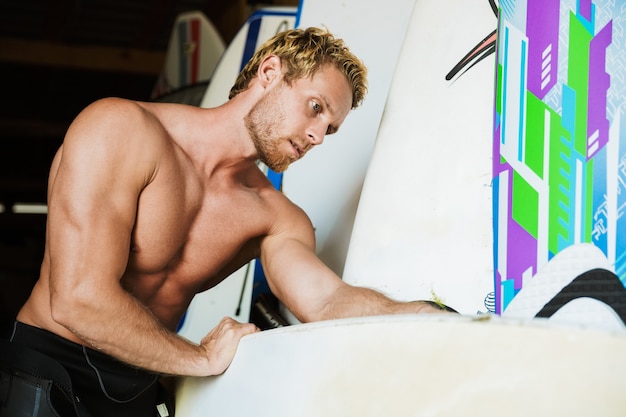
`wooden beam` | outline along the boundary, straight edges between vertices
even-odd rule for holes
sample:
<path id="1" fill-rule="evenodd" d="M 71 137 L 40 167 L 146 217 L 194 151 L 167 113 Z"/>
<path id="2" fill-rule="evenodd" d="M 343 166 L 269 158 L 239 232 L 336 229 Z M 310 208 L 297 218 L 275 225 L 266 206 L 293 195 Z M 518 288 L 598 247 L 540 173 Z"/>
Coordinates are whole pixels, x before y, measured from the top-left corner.
<path id="1" fill-rule="evenodd" d="M 164 66 L 165 58 L 165 52 L 125 48 L 118 48 L 98 46 L 83 46 L 0 37 L 0 62 L 64 68 L 82 69 L 106 72 L 130 73 L 150 75 L 158 75 Z"/>

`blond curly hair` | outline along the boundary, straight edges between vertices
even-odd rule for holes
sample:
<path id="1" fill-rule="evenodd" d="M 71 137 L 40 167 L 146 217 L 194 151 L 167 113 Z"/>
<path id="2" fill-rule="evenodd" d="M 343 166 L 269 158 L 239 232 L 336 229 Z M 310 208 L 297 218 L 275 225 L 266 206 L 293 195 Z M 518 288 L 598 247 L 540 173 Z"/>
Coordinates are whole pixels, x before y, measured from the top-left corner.
<path id="1" fill-rule="evenodd" d="M 268 40 L 258 49 L 242 70 L 230 91 L 229 100 L 248 88 L 250 81 L 255 77 L 261 61 L 268 55 L 275 55 L 280 58 L 284 68 L 284 81 L 290 83 L 294 80 L 312 76 L 322 66 L 328 64 L 335 65 L 346 77 L 352 89 L 352 109 L 361 105 L 367 91 L 367 70 L 365 66 L 348 48 L 342 39 L 335 38 L 329 31 L 314 27 L 303 29 L 294 29 L 281 32 Z"/>

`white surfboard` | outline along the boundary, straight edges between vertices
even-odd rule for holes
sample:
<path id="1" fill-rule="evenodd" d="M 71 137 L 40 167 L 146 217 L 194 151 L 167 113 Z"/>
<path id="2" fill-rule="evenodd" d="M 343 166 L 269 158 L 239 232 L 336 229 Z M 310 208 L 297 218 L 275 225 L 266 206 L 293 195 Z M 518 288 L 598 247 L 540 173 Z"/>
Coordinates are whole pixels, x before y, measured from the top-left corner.
<path id="1" fill-rule="evenodd" d="M 283 177 L 283 193 L 307 213 L 316 230 L 317 254 L 323 262 L 341 276 L 343 272 L 355 215 L 365 175 L 371 156 L 378 129 L 415 0 L 394 0 L 392 8 L 373 0 L 301 0 L 299 27 L 326 27 L 337 36 L 345 40 L 348 47 L 367 65 L 369 85 L 368 93 L 362 106 L 349 114 L 338 133 L 326 138 L 323 144 L 310 151 L 306 157 L 289 167 Z"/>
<path id="2" fill-rule="evenodd" d="M 225 46 L 221 36 L 210 20 L 200 11 L 192 11 L 180 14 L 175 20 L 169 41 L 166 57 L 165 65 L 152 92 L 151 97 L 157 99 L 190 86 L 199 85 L 204 89 L 210 80 L 220 58 L 224 52 Z M 182 102 L 179 98 L 176 102 Z"/>
<path id="3" fill-rule="evenodd" d="M 576 327 L 554 326 L 545 321 L 514 321 L 492 316 L 478 321 L 456 315 L 436 316 L 392 316 L 334 321 L 292 326 L 258 333 L 242 339 L 233 362 L 222 376 L 184 379 L 178 389 L 176 417 L 202 417 L 210 415 L 225 417 L 343 417 L 482 416 L 495 415 L 518 416 L 619 417 L 626 409 L 626 397 L 623 393 L 626 370 L 626 333 L 599 332 Z"/>
<path id="4" fill-rule="evenodd" d="M 296 8 L 267 8 L 259 10 L 253 14 L 239 31 L 220 59 L 201 103 L 201 107 L 214 107 L 222 104 L 228 100 L 228 94 L 242 67 L 257 47 L 279 31 L 294 27 L 296 18 Z M 198 342 L 225 316 L 230 316 L 242 322 L 249 322 L 252 299 L 254 275 L 257 261 L 252 261 L 233 274 L 217 286 L 209 290 L 195 296 L 187 312 L 179 330 L 179 334 L 193 341 Z"/>
<path id="5" fill-rule="evenodd" d="M 488 311 L 489 294 L 493 291 L 493 269 L 491 175 L 492 124 L 494 75 L 493 33 L 497 25 L 497 18 L 488 1 L 481 0 L 417 0 L 402 49 L 359 204 L 343 279 L 352 284 L 376 288 L 396 298 L 405 300 L 437 298 L 462 313 L 471 314 Z"/>
<path id="6" fill-rule="evenodd" d="M 238 32 L 220 59 L 219 64 L 214 73 L 212 81 L 206 91 L 200 106 L 207 108 L 219 106 L 227 101 L 230 90 L 242 68 L 261 44 L 277 33 L 295 27 L 297 9 L 292 7 L 265 7 L 254 12 Z"/>

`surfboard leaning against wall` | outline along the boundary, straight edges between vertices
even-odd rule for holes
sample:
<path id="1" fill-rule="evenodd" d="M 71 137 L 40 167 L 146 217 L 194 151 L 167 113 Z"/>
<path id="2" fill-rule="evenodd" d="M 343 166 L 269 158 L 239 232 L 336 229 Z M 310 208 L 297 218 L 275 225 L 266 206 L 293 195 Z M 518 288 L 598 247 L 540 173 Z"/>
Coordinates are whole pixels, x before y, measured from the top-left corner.
<path id="1" fill-rule="evenodd" d="M 602 0 L 534 0 L 514 1 L 500 1 L 496 106 L 494 122 L 494 220 L 496 258 L 496 310 L 504 315 L 522 317 L 551 317 L 555 315 L 561 320 L 603 327 L 623 328 L 626 321 L 626 211 L 626 128 L 622 122 L 626 106 L 626 81 L 623 76 L 626 65 L 626 9 L 622 2 Z"/>

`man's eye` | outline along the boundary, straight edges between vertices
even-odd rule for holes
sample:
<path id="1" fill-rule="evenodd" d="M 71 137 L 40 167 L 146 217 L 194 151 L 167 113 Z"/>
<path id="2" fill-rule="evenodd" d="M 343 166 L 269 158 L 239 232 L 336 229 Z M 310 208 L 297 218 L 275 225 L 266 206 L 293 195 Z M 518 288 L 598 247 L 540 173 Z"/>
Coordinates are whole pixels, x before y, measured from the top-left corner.
<path id="1" fill-rule="evenodd" d="M 312 107 L 314 111 L 314 112 L 319 113 L 321 110 L 321 106 L 317 102 L 313 102 Z"/>

